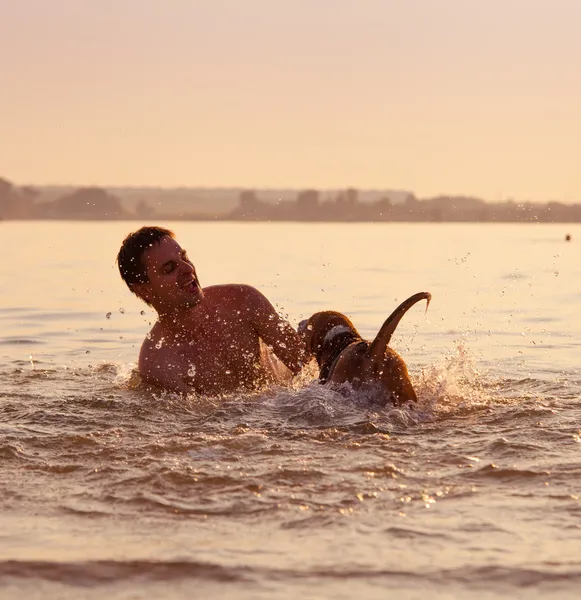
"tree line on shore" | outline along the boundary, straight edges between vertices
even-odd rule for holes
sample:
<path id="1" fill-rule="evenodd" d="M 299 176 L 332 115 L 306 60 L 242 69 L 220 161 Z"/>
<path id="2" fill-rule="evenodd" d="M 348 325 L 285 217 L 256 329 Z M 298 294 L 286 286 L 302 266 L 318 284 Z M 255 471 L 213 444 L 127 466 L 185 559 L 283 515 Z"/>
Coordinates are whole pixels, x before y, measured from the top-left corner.
<path id="1" fill-rule="evenodd" d="M 290 200 L 268 201 L 261 199 L 255 190 L 243 190 L 239 192 L 237 206 L 227 210 L 196 212 L 195 202 L 190 210 L 183 210 L 179 213 L 164 210 L 163 190 L 155 207 L 143 200 L 139 200 L 130 209 L 119 196 L 99 187 L 84 187 L 68 191 L 49 201 L 43 200 L 41 190 L 30 186 L 17 186 L 6 179 L 0 178 L 0 219 L 11 219 L 142 220 L 170 220 L 174 219 L 199 220 L 353 222 L 374 221 L 433 222 L 581 222 L 581 204 L 516 202 L 512 200 L 490 203 L 478 198 L 459 196 L 440 196 L 418 200 L 411 192 L 400 201 L 395 201 L 387 194 L 373 201 L 360 201 L 358 189 L 350 188 L 330 196 L 313 189 L 297 192 L 295 199 Z"/>

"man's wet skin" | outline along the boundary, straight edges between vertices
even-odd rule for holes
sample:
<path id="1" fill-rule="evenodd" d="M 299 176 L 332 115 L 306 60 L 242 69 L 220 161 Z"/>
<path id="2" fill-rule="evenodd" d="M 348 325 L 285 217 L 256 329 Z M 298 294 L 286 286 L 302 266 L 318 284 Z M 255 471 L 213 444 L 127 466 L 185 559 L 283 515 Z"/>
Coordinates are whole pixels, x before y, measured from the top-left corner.
<path id="1" fill-rule="evenodd" d="M 201 289 L 195 268 L 178 242 L 170 237 L 163 237 L 160 242 L 152 245 L 143 255 L 149 281 L 135 286 L 138 294 L 152 305 L 158 313 L 159 318 L 144 342 L 140 353 L 139 368 L 145 381 L 173 391 L 206 394 L 223 394 L 241 390 L 253 390 L 273 381 L 279 381 L 284 374 L 287 379 L 299 372 L 305 358 L 304 345 L 295 330 L 277 314 L 270 302 L 255 288 L 241 284 L 216 285 Z M 269 360 L 265 353 L 264 344 L 269 345 L 280 360 Z M 281 370 L 281 360 L 287 366 Z"/>

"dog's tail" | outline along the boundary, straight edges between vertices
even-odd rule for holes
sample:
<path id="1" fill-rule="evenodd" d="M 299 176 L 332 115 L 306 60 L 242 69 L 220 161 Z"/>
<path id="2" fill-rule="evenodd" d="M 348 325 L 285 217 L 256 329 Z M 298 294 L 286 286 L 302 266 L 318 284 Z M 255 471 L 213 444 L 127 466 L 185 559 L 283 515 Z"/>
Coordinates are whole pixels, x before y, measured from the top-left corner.
<path id="1" fill-rule="evenodd" d="M 386 320 L 375 338 L 369 346 L 366 352 L 367 357 L 377 357 L 383 355 L 397 326 L 404 315 L 413 305 L 422 300 L 427 300 L 426 311 L 431 300 L 431 294 L 428 292 L 420 292 L 413 295 L 401 303 Z"/>

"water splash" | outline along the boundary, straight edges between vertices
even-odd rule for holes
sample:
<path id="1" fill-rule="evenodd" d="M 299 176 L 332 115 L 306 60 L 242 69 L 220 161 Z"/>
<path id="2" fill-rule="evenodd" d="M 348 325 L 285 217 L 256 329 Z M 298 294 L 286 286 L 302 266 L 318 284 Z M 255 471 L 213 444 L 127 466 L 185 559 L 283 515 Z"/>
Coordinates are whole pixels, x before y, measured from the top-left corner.
<path id="1" fill-rule="evenodd" d="M 466 347 L 463 342 L 459 342 L 453 353 L 446 357 L 442 364 L 431 365 L 422 369 L 419 374 L 415 385 L 419 400 L 421 406 L 438 414 L 456 413 L 487 405 L 491 402 L 492 398 L 490 394 L 486 389 L 487 383 L 483 375 L 476 366 L 474 357 Z"/>

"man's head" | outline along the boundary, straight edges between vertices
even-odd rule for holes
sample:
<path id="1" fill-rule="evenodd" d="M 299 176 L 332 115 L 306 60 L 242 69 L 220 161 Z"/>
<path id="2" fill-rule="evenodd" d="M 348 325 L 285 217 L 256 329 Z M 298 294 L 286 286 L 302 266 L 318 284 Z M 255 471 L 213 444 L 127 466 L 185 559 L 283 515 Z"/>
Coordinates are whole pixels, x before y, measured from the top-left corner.
<path id="1" fill-rule="evenodd" d="M 198 281 L 195 270 L 186 253 L 175 239 L 175 235 L 171 230 L 155 226 L 147 226 L 127 235 L 122 244 L 117 257 L 117 262 L 120 274 L 130 290 L 159 312 L 164 312 L 186 307 L 195 306 L 204 295 Z"/>

